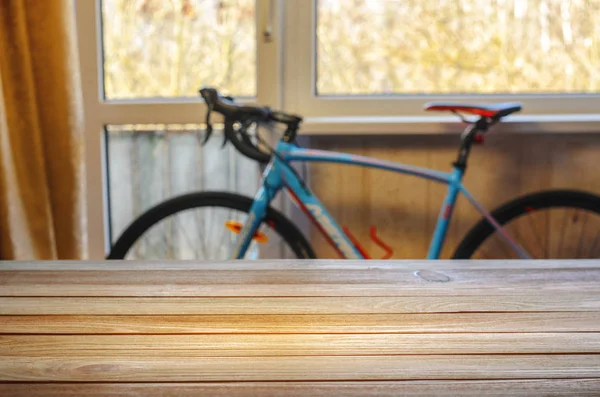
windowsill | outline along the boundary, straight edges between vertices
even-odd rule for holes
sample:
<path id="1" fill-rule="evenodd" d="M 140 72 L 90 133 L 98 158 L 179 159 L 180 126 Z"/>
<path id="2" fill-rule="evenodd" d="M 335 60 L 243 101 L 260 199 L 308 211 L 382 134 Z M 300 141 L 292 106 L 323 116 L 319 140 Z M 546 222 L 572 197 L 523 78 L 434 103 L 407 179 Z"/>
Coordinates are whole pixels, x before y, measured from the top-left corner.
<path id="1" fill-rule="evenodd" d="M 323 135 L 400 134 L 459 134 L 464 128 L 464 124 L 455 116 L 367 116 L 363 117 L 309 117 L 305 118 L 301 128 L 301 135 Z M 503 123 L 494 127 L 494 131 L 517 133 L 600 133 L 600 114 L 572 114 L 568 115 L 550 115 L 514 116 L 506 118 Z"/>

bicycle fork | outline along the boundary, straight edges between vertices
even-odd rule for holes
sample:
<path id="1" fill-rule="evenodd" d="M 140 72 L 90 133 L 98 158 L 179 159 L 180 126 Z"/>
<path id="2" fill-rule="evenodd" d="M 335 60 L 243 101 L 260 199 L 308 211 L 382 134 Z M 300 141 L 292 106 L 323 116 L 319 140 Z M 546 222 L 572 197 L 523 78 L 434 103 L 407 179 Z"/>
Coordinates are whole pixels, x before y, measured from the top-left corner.
<path id="1" fill-rule="evenodd" d="M 248 213 L 248 217 L 239 234 L 236 243 L 230 257 L 233 259 L 243 259 L 243 258 L 251 243 L 254 235 L 265 218 L 271 201 L 283 187 L 280 172 L 272 172 L 273 162 L 271 162 L 264 171 L 261 186 L 254 197 L 253 203 Z"/>

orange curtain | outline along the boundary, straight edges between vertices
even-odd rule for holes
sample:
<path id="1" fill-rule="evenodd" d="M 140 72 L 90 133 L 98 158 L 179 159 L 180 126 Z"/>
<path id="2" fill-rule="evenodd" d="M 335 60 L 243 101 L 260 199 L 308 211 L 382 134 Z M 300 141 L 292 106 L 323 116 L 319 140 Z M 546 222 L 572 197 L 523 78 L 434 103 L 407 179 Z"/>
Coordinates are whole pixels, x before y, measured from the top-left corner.
<path id="1" fill-rule="evenodd" d="M 0 259 L 78 259 L 85 257 L 86 247 L 83 192 L 82 137 L 83 115 L 75 31 L 74 0 L 0 0 Z"/>

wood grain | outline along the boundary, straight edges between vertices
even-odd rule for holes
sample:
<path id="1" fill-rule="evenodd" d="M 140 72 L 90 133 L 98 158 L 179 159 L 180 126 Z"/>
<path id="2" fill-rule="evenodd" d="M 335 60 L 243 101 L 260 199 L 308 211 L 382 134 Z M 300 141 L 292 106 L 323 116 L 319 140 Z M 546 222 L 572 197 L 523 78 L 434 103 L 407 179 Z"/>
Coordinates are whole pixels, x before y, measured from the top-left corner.
<path id="1" fill-rule="evenodd" d="M 600 378 L 600 355 L 590 354 L 580 355 L 459 355 L 397 356 L 287 357 L 188 357 L 182 352 L 179 357 L 156 357 L 152 356 L 131 358 L 113 357 L 85 357 L 71 356 L 67 359 L 60 357 L 12 357 L 0 360 L 0 378 L 4 381 L 37 382 L 50 379 L 54 381 L 153 382 L 243 381 L 277 381 L 324 380 L 328 381 L 361 380 L 492 379 L 581 378 Z"/>
<path id="2" fill-rule="evenodd" d="M 316 178 L 319 180 L 328 180 L 329 184 L 324 188 L 319 189 L 319 200 L 323 203 L 330 214 L 337 219 L 344 219 L 343 225 L 348 225 L 351 220 L 342 216 L 344 211 L 340 202 L 343 198 L 339 193 L 343 188 L 340 184 L 343 178 L 344 167 L 348 173 L 347 166 L 342 165 L 312 162 L 314 163 L 309 163 L 310 167 L 310 179 Z M 318 228 L 311 223 L 310 230 L 310 241 L 318 257 L 325 259 L 340 258 L 339 254 L 326 239 Z M 331 151 L 348 150 L 345 148 L 341 147 L 339 141 L 331 141 L 322 149 Z M 356 189 L 353 193 L 358 193 Z M 358 178 L 362 177 L 361 173 Z M 311 145 L 313 140 L 311 137 Z"/>
<path id="3" fill-rule="evenodd" d="M 534 134 L 501 134 L 491 131 L 486 137 L 486 144 L 473 146 L 464 182 L 469 191 L 490 211 L 504 203 L 522 194 L 540 190 L 567 188 L 600 192 L 600 180 L 597 176 L 596 166 L 600 140 L 595 136 L 579 134 L 554 135 Z M 363 220 L 353 225 L 359 230 L 367 230 L 371 224 L 375 224 L 383 235 L 392 234 L 397 230 L 402 230 L 399 240 L 409 239 L 413 244 L 395 246 L 397 259 L 414 257 L 415 246 L 421 247 L 429 244 L 433 230 L 432 225 L 439 212 L 445 191 L 444 186 L 429 182 L 422 182 L 427 184 L 427 195 L 422 195 L 422 202 L 408 208 L 419 214 L 386 220 L 374 213 L 371 209 L 385 206 L 394 198 L 373 192 L 360 208 L 361 214 L 340 213 L 337 219 L 341 224 L 350 219 Z M 345 140 L 344 150 L 361 155 L 370 155 L 408 164 L 422 165 L 449 172 L 458 152 L 459 140 L 457 135 L 445 136 L 409 136 L 386 137 L 384 151 L 378 149 L 378 138 Z M 466 233 L 481 217 L 465 200 L 459 198 L 443 252 L 443 258 L 451 257 L 455 249 Z M 343 173 L 349 179 L 363 171 L 357 168 L 323 165 L 326 169 L 312 175 L 311 187 L 327 206 L 335 206 L 339 192 L 331 193 L 331 182 Z M 386 190 L 402 192 L 415 188 L 413 181 L 390 174 Z M 339 137 L 321 137 L 310 142 L 311 146 L 318 149 L 328 149 L 339 146 Z M 553 228 L 545 228 L 540 236 L 543 241 L 551 241 L 559 231 Z M 410 233 L 423 225 L 422 213 L 428 217 L 427 233 Z M 399 214 L 406 213 L 405 201 L 400 195 L 395 212 Z M 356 191 L 355 197 L 350 197 L 346 200 L 361 200 L 364 196 L 361 191 Z M 495 247 L 497 251 L 504 252 L 500 247 Z"/>
<path id="4" fill-rule="evenodd" d="M 191 383 L 122 383 L 118 384 L 98 383 L 8 384 L 0 384 L 0 395 L 15 397 L 79 397 L 84 395 L 88 397 L 131 397 L 135 396 L 160 397 L 194 397 L 201 396 L 224 397 L 251 397 L 255 396 L 284 397 L 354 397 L 358 395 L 368 397 L 396 397 L 400 396 L 433 397 L 443 396 L 480 397 L 484 395 L 488 397 L 504 397 L 508 395 L 516 397 L 534 396 L 555 397 L 571 396 L 584 397 L 597 397 L 600 389 L 600 379 L 538 379 L 534 380 L 495 380 L 465 381 L 440 380 L 430 381 L 392 381 L 374 382 L 370 381 L 354 382 L 267 382 Z"/>
<path id="5" fill-rule="evenodd" d="M 332 176 L 336 182 L 331 187 L 330 195 L 335 195 L 335 205 L 326 207 L 335 211 L 335 219 L 339 220 L 340 226 L 344 226 L 348 228 L 359 241 L 363 242 L 364 248 L 369 252 L 373 252 L 373 248 L 368 237 L 368 228 L 363 227 L 371 216 L 369 204 L 370 200 L 370 189 L 365 189 L 364 186 L 371 186 L 375 183 L 369 170 L 363 167 L 344 165 L 335 165 L 336 174 Z M 367 143 L 366 139 L 357 137 L 352 139 L 352 142 L 358 141 L 362 149 L 355 148 L 355 145 L 351 145 L 347 142 L 340 142 L 335 150 L 351 154 L 359 154 Z M 319 246 L 326 242 L 322 236 L 318 236 L 321 241 Z"/>
<path id="6" fill-rule="evenodd" d="M 64 297 L 123 296 L 223 297 L 254 296 L 422 296 L 425 284 L 429 295 L 500 294 L 536 285 L 536 289 L 553 290 L 575 289 L 600 293 L 600 269 L 593 268 L 553 269 L 522 268 L 517 272 L 507 272 L 503 269 L 447 269 L 436 271 L 424 269 L 389 268 L 351 269 L 342 271 L 335 269 L 291 269 L 284 272 L 277 269 L 248 271 L 222 270 L 211 271 L 201 270 L 181 270 L 177 271 L 157 270 L 142 272 L 138 270 L 16 270 L 0 273 L 0 296 L 60 296 Z"/>
<path id="7" fill-rule="evenodd" d="M 370 242 L 369 229 L 370 225 L 376 226 L 380 238 L 394 249 L 393 258 L 402 259 L 418 259 L 425 258 L 428 246 L 427 235 L 427 203 L 429 181 L 423 179 L 381 170 L 368 169 L 364 171 L 368 174 L 369 189 L 359 188 L 368 195 L 364 202 L 355 202 L 354 209 L 355 216 L 363 215 L 364 222 L 354 225 L 357 230 L 362 232 L 361 241 Z M 416 138 L 410 143 L 397 148 L 390 144 L 390 137 L 374 137 L 367 142 L 362 152 L 368 156 L 384 160 L 393 160 L 401 158 L 403 162 L 413 165 L 423 167 L 428 167 L 427 148 L 422 145 L 423 138 Z M 379 248 L 375 248 L 375 244 L 370 244 L 369 252 L 375 257 L 381 257 L 383 251 Z M 346 200 L 354 200 L 353 196 Z M 364 154 L 358 151 L 357 154 Z"/>
<path id="8" fill-rule="evenodd" d="M 280 263 L 258 262 L 254 268 L 245 262 L 216 264 L 162 264 L 121 263 L 122 267 L 97 263 L 17 264 L 0 263 L 0 395 L 81 395 L 139 395 L 158 396 L 315 395 L 458 395 L 463 396 L 496 395 L 539 396 L 597 395 L 600 388 L 600 269 L 595 261 L 528 262 L 464 261 L 430 263 L 419 261 L 387 262 L 308 262 L 306 268 L 295 260 Z"/>
<path id="9" fill-rule="evenodd" d="M 206 315 L 134 316 L 101 315 L 95 316 L 86 315 L 42 316 L 31 315 L 25 316 L 3 316 L 1 320 L 0 334 L 203 334 L 242 334 L 249 333 L 290 334 L 399 333 L 456 333 L 509 332 L 519 333 L 538 332 L 600 332 L 600 312 L 511 312 L 507 313 L 459 313 L 403 314 L 287 315 L 278 314 L 268 315 Z"/>
<path id="10" fill-rule="evenodd" d="M 173 271 L 190 270 L 219 271 L 234 270 L 238 272 L 252 272 L 260 270 L 283 270 L 288 271 L 296 269 L 311 270 L 309 269 L 326 270 L 330 269 L 343 270 L 404 269 L 414 271 L 424 269 L 439 271 L 453 269 L 496 269 L 511 269 L 515 270 L 536 269 L 567 269 L 584 268 L 593 269 L 598 268 L 598 261 L 593 259 L 583 260 L 516 260 L 512 261 L 496 260 L 438 260 L 434 261 L 424 260 L 377 260 L 361 261 L 339 260 L 305 260 L 290 259 L 286 260 L 230 261 L 193 262 L 187 261 L 152 262 L 111 260 L 112 261 L 61 261 L 39 262 L 17 261 L 0 261 L 0 273 L 22 270 L 33 270 L 37 271 L 48 270 L 66 270 L 70 271 L 97 270 L 105 271 L 114 270 L 119 271 L 126 270 L 155 271 L 164 270 Z"/>
<path id="11" fill-rule="evenodd" d="M 0 357 L 51 357 L 67 359 L 71 357 L 126 358 L 163 357 L 167 358 L 188 357 L 266 357 L 289 356 L 369 356 L 466 354 L 549 354 L 600 353 L 600 333 L 483 333 L 479 334 L 456 333 L 452 334 L 351 334 L 321 335 L 290 334 L 242 335 L 146 335 L 75 336 L 71 335 L 51 336 L 0 336 Z"/>
<path id="12" fill-rule="evenodd" d="M 126 315 L 189 315 L 214 314 L 365 314 L 477 312 L 488 311 L 500 312 L 561 311 L 600 311 L 600 296 L 579 291 L 560 294 L 551 291 L 545 294 L 530 290 L 530 295 L 518 294 L 471 297 L 461 295 L 442 298 L 434 296 L 410 297 L 327 297 L 229 298 L 115 298 L 95 297 L 86 298 L 28 297 L 0 297 L 0 315 L 109 315 L 113 314 Z"/>

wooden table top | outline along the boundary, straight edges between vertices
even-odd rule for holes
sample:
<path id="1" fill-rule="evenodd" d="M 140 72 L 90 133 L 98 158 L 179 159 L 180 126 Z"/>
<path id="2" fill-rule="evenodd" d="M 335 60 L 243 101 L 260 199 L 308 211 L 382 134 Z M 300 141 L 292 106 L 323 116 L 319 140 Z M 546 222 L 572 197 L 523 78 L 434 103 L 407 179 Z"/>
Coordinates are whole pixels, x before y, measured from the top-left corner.
<path id="1" fill-rule="evenodd" d="M 194 263 L 110 262 L 0 262 L 0 396 L 230 396 L 501 396 L 600 396 L 600 261 L 306 261 Z"/>

